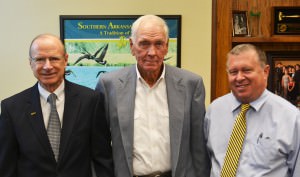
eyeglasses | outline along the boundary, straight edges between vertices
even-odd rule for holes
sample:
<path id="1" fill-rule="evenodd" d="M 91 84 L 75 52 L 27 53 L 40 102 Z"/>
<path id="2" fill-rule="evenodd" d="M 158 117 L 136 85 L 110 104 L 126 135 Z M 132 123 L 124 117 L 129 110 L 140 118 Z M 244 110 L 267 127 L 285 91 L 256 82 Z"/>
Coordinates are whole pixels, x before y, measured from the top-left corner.
<path id="1" fill-rule="evenodd" d="M 62 57 L 49 57 L 45 58 L 43 57 L 31 58 L 31 60 L 35 63 L 39 65 L 44 65 L 48 59 L 50 63 L 53 64 L 59 63 L 64 57 L 60 56 Z"/>

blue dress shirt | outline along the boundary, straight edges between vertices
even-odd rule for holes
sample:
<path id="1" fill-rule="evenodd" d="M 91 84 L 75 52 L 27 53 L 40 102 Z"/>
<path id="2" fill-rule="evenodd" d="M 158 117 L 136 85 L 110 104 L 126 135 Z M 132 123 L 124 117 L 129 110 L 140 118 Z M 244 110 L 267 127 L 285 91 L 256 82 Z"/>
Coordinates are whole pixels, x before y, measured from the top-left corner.
<path id="1" fill-rule="evenodd" d="M 300 177 L 300 157 L 298 158 L 300 143 L 300 113 L 297 108 L 284 99 L 274 94 L 266 89 L 261 96 L 255 101 L 250 103 L 251 106 L 246 115 L 247 126 L 247 130 L 236 176 L 239 177 Z M 229 140 L 235 119 L 240 110 L 241 103 L 234 97 L 232 92 L 215 100 L 208 108 L 205 118 L 205 136 L 208 149 L 212 163 L 211 177 L 219 177 L 225 156 Z"/>

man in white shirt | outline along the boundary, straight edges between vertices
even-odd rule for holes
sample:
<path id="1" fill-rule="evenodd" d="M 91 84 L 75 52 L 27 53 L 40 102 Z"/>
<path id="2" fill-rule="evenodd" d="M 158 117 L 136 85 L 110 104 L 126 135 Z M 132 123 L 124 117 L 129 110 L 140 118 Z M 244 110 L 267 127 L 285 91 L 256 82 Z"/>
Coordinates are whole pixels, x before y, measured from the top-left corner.
<path id="1" fill-rule="evenodd" d="M 205 107 L 204 103 L 205 93 L 202 78 L 192 73 L 163 63 L 165 57 L 168 51 L 168 28 L 164 20 L 157 16 L 153 15 L 146 15 L 141 17 L 133 23 L 130 41 L 131 52 L 136 58 L 137 64 L 120 70 L 102 75 L 97 85 L 96 89 L 104 96 L 107 113 L 107 119 L 109 120 L 111 129 L 114 164 L 116 177 L 130 177 L 134 176 L 141 177 L 207 177 L 209 174 L 210 166 L 204 141 L 203 130 L 203 122 L 205 111 Z"/>

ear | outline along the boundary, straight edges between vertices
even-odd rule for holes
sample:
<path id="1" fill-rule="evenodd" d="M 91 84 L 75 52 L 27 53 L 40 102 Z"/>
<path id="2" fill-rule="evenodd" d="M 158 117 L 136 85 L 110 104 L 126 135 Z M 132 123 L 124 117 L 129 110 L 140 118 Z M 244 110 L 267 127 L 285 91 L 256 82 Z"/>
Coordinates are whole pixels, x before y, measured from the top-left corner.
<path id="1" fill-rule="evenodd" d="M 166 45 L 165 56 L 168 54 L 168 50 L 169 42 L 169 37 L 166 43 Z"/>
<path id="2" fill-rule="evenodd" d="M 66 53 L 64 57 L 65 62 L 65 66 L 67 66 L 68 60 L 68 54 Z"/>
<path id="3" fill-rule="evenodd" d="M 268 79 L 270 68 L 269 64 L 268 66 L 267 64 L 264 68 L 264 71 L 265 79 Z"/>
<path id="4" fill-rule="evenodd" d="M 133 44 L 133 42 L 131 38 L 129 40 L 131 53 L 134 57 L 135 56 Z"/>
<path id="5" fill-rule="evenodd" d="M 31 68 L 32 70 L 34 66 L 33 67 L 34 64 L 31 58 L 29 58 L 29 64 Z"/>
<path id="6" fill-rule="evenodd" d="M 169 37 L 166 44 L 167 50 L 168 53 L 169 41 Z"/>

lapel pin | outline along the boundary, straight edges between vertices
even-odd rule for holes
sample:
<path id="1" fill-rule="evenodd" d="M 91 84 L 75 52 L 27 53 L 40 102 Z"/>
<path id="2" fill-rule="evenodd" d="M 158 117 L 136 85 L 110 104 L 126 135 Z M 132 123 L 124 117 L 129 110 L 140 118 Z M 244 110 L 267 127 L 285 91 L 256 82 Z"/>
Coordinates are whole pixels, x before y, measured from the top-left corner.
<path id="1" fill-rule="evenodd" d="M 31 112 L 31 116 L 35 115 L 37 113 L 35 112 Z"/>

